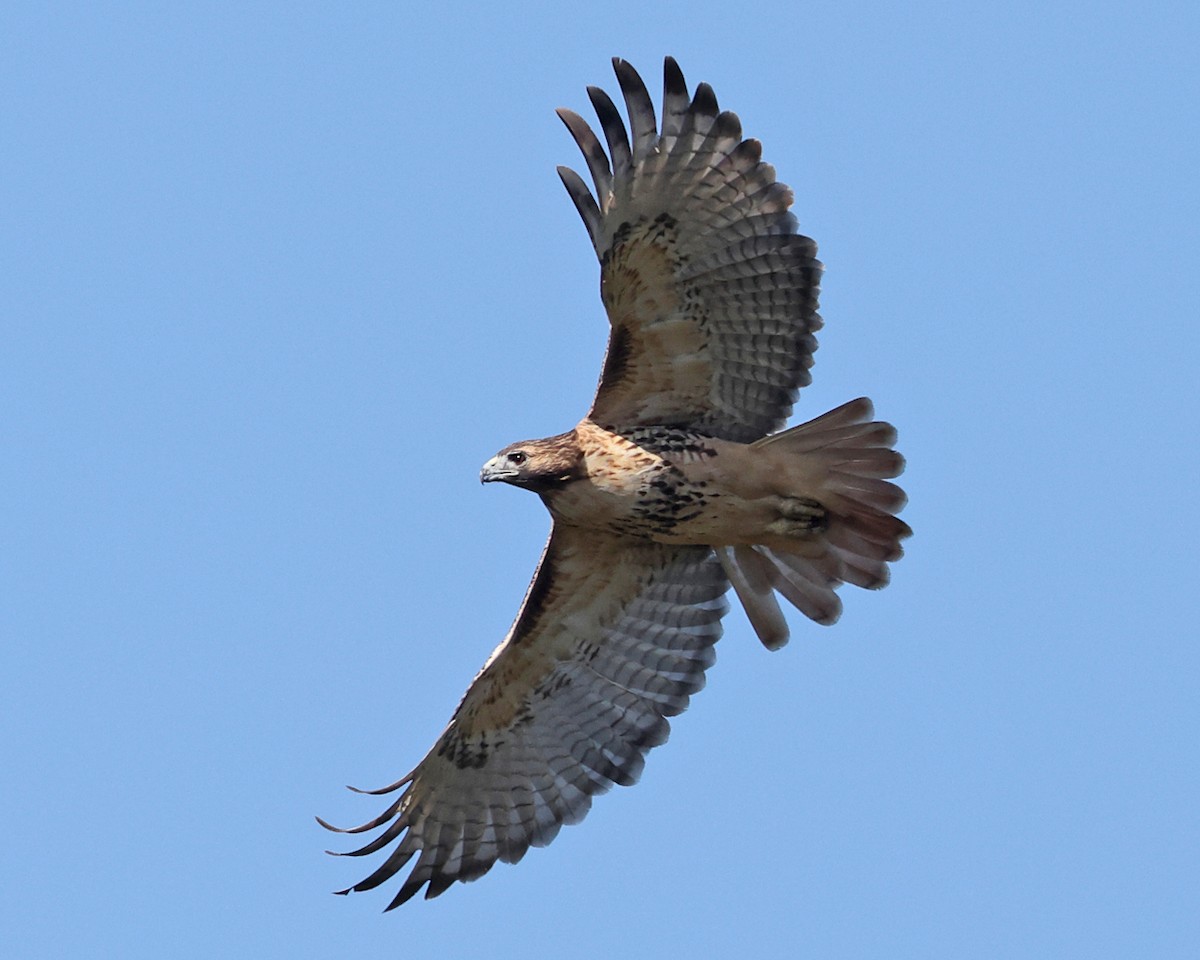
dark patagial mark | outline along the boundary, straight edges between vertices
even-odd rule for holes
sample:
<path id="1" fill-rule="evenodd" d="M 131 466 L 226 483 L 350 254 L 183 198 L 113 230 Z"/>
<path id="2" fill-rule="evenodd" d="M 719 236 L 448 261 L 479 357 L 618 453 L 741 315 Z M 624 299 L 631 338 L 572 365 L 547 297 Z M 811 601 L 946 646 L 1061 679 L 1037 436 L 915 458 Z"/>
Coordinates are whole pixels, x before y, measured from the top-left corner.
<path id="1" fill-rule="evenodd" d="M 605 358 L 601 378 L 601 382 L 609 386 L 614 385 L 622 379 L 625 375 L 632 352 L 632 336 L 623 325 L 613 328 Z"/>
<path id="2" fill-rule="evenodd" d="M 517 643 L 534 635 L 538 623 L 554 595 L 553 584 L 555 579 L 554 568 L 557 561 L 552 541 L 538 568 L 521 608 L 518 619 L 512 630 L 513 643 Z"/>

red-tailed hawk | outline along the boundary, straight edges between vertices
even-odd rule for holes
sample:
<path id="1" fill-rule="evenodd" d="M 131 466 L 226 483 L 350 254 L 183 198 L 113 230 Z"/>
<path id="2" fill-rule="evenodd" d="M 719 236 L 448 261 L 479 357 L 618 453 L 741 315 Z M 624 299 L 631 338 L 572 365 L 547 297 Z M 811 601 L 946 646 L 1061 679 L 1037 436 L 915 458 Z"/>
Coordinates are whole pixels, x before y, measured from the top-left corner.
<path id="1" fill-rule="evenodd" d="M 602 297 L 612 329 L 593 408 L 575 428 L 558 436 L 511 444 L 484 465 L 480 479 L 509 483 L 538 493 L 554 520 L 551 535 L 515 623 L 474 680 L 442 735 L 414 771 L 374 794 L 402 792 L 380 816 L 346 833 L 386 829 L 350 856 L 368 855 L 395 844 L 381 866 L 350 890 L 372 890 L 417 859 L 388 910 L 410 899 L 424 884 L 427 899 L 551 841 L 562 825 L 582 820 L 594 795 L 638 779 L 647 751 L 668 739 L 668 718 L 684 710 L 712 662 L 730 583 L 763 644 L 777 650 L 789 637 L 776 593 L 818 624 L 833 623 L 842 609 L 835 589 L 845 582 L 872 589 L 883 586 L 909 527 L 895 516 L 906 496 L 890 479 L 904 469 L 892 426 L 872 420 L 872 403 L 862 398 L 780 433 L 801 386 L 810 382 L 820 271 L 814 241 L 797 234 L 790 189 L 777 181 L 756 140 L 743 139 L 736 115 L 720 111 L 711 87 L 701 83 L 691 98 L 676 62 L 666 59 L 661 128 L 642 78 L 627 62 L 613 61 L 630 120 L 628 130 L 612 100 L 599 88 L 588 88 L 608 149 L 577 113 L 558 111 L 585 156 L 595 193 L 569 168 L 558 171 L 587 228 L 600 263 Z"/>

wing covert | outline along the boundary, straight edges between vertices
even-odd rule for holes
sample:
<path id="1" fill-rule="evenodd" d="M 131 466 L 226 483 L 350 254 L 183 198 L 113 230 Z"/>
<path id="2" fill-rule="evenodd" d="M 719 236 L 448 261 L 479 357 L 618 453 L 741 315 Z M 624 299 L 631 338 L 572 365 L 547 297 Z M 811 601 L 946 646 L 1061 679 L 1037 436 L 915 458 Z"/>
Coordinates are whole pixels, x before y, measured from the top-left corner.
<path id="1" fill-rule="evenodd" d="M 728 584 L 718 560 L 708 548 L 669 546 L 559 527 L 553 531 L 515 624 L 474 680 L 444 732 L 412 774 L 374 793 L 403 792 L 377 819 L 343 832 L 359 833 L 387 825 L 377 839 L 345 855 L 368 855 L 396 843 L 383 865 L 349 890 L 372 890 L 418 858 L 388 910 L 406 901 L 427 884 L 426 899 L 438 895 L 454 882 L 477 879 L 499 860 L 515 864 L 531 846 L 546 846 L 562 826 L 583 819 L 594 795 L 637 780 L 647 751 L 668 739 L 668 718 L 684 710 L 714 659 Z"/>
<path id="2" fill-rule="evenodd" d="M 588 89 L 609 151 L 582 118 L 567 109 L 558 111 L 584 155 L 595 189 L 594 194 L 574 171 L 560 166 L 559 173 L 586 226 L 601 265 L 601 294 L 611 325 L 608 350 L 590 418 L 605 425 L 665 424 L 683 426 L 735 441 L 748 442 L 778 429 L 787 419 L 800 387 L 807 384 L 820 321 L 816 306 L 821 268 L 813 241 L 797 234 L 790 188 L 776 181 L 773 167 L 762 162 L 759 142 L 744 138 L 736 114 L 720 111 L 711 87 L 700 83 L 691 99 L 678 65 L 669 57 L 665 62 L 662 131 L 657 130 L 652 101 L 638 73 L 624 60 L 613 61 L 629 117 L 628 131 L 611 99 L 596 88 Z"/>

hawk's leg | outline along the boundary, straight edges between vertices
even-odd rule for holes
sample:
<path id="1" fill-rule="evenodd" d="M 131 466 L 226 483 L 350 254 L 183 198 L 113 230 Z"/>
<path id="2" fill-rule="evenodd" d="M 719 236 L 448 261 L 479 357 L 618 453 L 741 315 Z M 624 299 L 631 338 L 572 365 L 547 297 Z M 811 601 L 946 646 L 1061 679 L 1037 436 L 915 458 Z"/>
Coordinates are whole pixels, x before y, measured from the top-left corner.
<path id="1" fill-rule="evenodd" d="M 780 497 L 775 504 L 779 517 L 767 525 L 767 531 L 774 535 L 788 537 L 807 537 L 824 530 L 828 523 L 828 511 L 817 501 L 805 498 Z"/>

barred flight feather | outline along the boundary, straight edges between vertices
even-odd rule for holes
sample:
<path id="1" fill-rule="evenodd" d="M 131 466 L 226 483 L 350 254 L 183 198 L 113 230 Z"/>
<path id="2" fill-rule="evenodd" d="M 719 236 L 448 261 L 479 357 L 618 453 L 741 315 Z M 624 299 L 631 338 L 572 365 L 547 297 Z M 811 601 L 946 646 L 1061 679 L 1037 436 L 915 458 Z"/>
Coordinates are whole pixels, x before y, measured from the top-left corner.
<path id="1" fill-rule="evenodd" d="M 358 856 L 374 853 L 400 838 L 397 848 L 374 873 L 345 892 L 371 889 L 401 871 L 418 851 L 421 855 L 389 909 L 407 900 L 427 883 L 426 897 L 435 896 L 456 880 L 472 880 L 486 872 L 496 860 L 516 861 L 531 846 L 548 844 L 561 824 L 578 822 L 587 812 L 593 795 L 638 780 L 647 750 L 666 741 L 670 729 L 666 718 L 684 710 L 690 695 L 701 688 L 721 630 L 726 582 L 711 551 L 702 547 L 675 547 L 611 538 L 609 542 L 567 529 L 555 531 L 538 576 L 555 576 L 560 588 L 554 617 L 542 611 L 531 635 L 520 634 L 525 613 L 469 690 L 445 733 L 410 777 L 391 786 L 405 790 L 383 815 L 347 833 L 388 825 L 381 837 L 345 855 Z M 608 623 L 598 622 L 588 631 L 561 637 L 566 612 L 590 606 L 587 598 L 606 591 L 618 593 L 620 612 Z M 539 658 L 540 668 L 525 671 L 520 692 L 505 684 L 503 653 L 517 645 L 560 651 L 561 659 Z M 475 729 L 477 705 L 499 696 L 518 696 L 528 709 L 517 710 L 504 730 Z M 477 741 L 482 735 L 493 745 L 480 766 L 457 766 L 443 747 L 460 738 Z"/>

